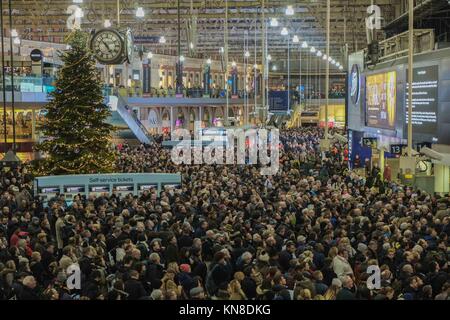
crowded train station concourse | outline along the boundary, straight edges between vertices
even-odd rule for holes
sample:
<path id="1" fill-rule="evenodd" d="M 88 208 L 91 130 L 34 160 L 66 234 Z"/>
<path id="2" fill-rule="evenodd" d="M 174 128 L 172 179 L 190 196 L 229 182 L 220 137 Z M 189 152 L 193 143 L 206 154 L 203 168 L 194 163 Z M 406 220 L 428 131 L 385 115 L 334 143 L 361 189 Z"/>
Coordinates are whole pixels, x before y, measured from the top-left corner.
<path id="1" fill-rule="evenodd" d="M 2 0 L 1 4 L 0 185 L 0 300 L 164 300 L 228 304 L 236 302 L 265 305 L 280 300 L 430 300 L 450 300 L 449 238 L 450 232 L 450 2 L 446 0 L 222 0 L 214 1 L 186 0 L 146 1 L 104 0 Z M 180 315 L 191 310 L 178 309 Z"/>

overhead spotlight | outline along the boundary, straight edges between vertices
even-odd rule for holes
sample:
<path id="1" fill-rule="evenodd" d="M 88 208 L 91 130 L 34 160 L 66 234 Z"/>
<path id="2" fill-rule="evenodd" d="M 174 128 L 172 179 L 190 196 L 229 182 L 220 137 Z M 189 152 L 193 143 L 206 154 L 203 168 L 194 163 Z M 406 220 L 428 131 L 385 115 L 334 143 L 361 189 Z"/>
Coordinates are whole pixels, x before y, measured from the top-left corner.
<path id="1" fill-rule="evenodd" d="M 151 52 L 150 52 L 147 54 L 147 58 L 150 59 L 154 58 L 153 57 L 153 53 Z"/>
<path id="2" fill-rule="evenodd" d="M 75 17 L 78 18 L 82 18 L 84 17 L 84 13 L 82 9 L 81 8 L 77 8 L 75 12 Z"/>
<path id="3" fill-rule="evenodd" d="M 145 13 L 143 8 L 142 7 L 138 7 L 136 11 L 136 17 L 141 18 L 145 16 Z"/>
<path id="4" fill-rule="evenodd" d="M 190 49 L 194 49 L 194 45 L 193 42 L 190 42 Z"/>
<path id="5" fill-rule="evenodd" d="M 299 42 L 299 37 L 296 35 L 294 35 L 293 39 L 293 43 L 299 43 L 300 41 Z"/>
<path id="6" fill-rule="evenodd" d="M 272 71 L 277 71 L 277 67 L 278 66 L 274 65 L 273 64 Z"/>
<path id="7" fill-rule="evenodd" d="M 18 37 L 18 33 L 16 29 L 12 29 L 11 32 L 11 37 L 16 38 L 14 37 Z"/>
<path id="8" fill-rule="evenodd" d="M 291 16 L 295 14 L 293 13 L 295 13 L 292 5 L 288 5 L 286 9 L 285 13 L 287 16 Z"/>
<path id="9" fill-rule="evenodd" d="M 326 54 L 323 55 L 323 60 L 327 60 L 327 58 L 328 58 Z"/>
<path id="10" fill-rule="evenodd" d="M 160 37 L 159 42 L 159 43 L 164 44 L 166 43 L 166 39 L 164 36 Z"/>
<path id="11" fill-rule="evenodd" d="M 250 57 L 250 52 L 247 50 L 244 54 L 244 55 L 246 58 Z"/>
<path id="12" fill-rule="evenodd" d="M 289 33 L 286 27 L 283 27 L 281 31 L 281 35 L 286 36 L 289 34 Z"/>
<path id="13" fill-rule="evenodd" d="M 232 62 L 232 66 L 234 69 L 237 65 L 235 61 Z"/>
<path id="14" fill-rule="evenodd" d="M 308 45 L 306 41 L 305 40 L 302 44 L 302 48 L 308 48 Z"/>
<path id="15" fill-rule="evenodd" d="M 112 24 L 111 23 L 109 19 L 106 19 L 104 22 L 104 27 L 107 28 L 111 27 Z"/>
<path id="16" fill-rule="evenodd" d="M 323 55 L 321 51 L 319 51 L 321 50 L 317 51 L 317 55 L 318 57 L 322 57 L 322 55 Z"/>
<path id="17" fill-rule="evenodd" d="M 270 61 L 272 60 L 272 58 L 270 54 L 267 56 L 267 60 Z"/>
<path id="18" fill-rule="evenodd" d="M 208 58 L 206 62 L 209 66 L 210 64 L 211 66 L 212 62 L 211 58 Z"/>
<path id="19" fill-rule="evenodd" d="M 16 45 L 20 45 L 21 43 L 21 41 L 19 37 L 15 37 L 13 41 L 14 44 Z"/>
<path id="20" fill-rule="evenodd" d="M 315 47 L 311 47 L 310 51 L 311 53 L 315 53 L 316 51 Z"/>
<path id="21" fill-rule="evenodd" d="M 272 18 L 270 22 L 270 26 L 273 27 L 278 27 L 279 24 L 277 18 Z"/>

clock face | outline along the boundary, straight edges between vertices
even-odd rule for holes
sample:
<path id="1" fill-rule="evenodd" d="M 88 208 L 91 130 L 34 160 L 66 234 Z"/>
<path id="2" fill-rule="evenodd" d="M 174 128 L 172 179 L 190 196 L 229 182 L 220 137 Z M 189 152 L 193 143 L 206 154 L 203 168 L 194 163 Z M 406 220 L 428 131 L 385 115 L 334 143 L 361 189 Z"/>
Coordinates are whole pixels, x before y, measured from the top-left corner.
<path id="1" fill-rule="evenodd" d="M 101 30 L 96 33 L 92 39 L 91 44 L 91 48 L 97 60 L 102 63 L 107 64 L 113 64 L 118 63 L 122 56 L 123 55 L 124 47 L 123 41 L 119 33 L 113 30 Z"/>

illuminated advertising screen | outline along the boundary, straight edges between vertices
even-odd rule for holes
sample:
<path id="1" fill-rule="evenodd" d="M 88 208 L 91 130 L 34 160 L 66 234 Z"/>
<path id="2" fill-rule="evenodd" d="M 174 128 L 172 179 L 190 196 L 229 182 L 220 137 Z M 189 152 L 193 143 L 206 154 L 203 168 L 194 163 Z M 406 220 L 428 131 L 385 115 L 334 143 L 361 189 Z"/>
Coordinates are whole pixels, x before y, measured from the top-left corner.
<path id="1" fill-rule="evenodd" d="M 436 135 L 437 133 L 437 111 L 438 105 L 437 101 L 438 97 L 438 66 L 421 67 L 413 69 L 413 81 L 412 92 L 413 96 L 412 103 L 412 117 L 413 131 L 414 133 Z M 406 95 L 405 100 L 406 124 L 408 124 L 409 92 L 409 83 L 406 84 Z"/>
<path id="2" fill-rule="evenodd" d="M 366 76 L 366 125 L 371 127 L 394 130 L 395 126 L 396 116 L 396 71 Z"/>

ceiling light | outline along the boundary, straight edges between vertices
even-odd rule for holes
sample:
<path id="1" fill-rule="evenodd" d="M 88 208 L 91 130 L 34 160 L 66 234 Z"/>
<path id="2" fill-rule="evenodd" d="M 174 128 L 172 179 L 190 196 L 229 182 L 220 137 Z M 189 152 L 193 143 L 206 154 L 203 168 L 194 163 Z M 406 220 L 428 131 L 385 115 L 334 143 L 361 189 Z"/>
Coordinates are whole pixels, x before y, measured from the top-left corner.
<path id="1" fill-rule="evenodd" d="M 286 15 L 291 16 L 295 14 L 293 13 L 295 13 L 292 5 L 288 5 L 285 12 Z"/>
<path id="2" fill-rule="evenodd" d="M 341 65 L 338 61 L 336 64 L 337 67 L 340 67 Z"/>
<path id="3" fill-rule="evenodd" d="M 272 69 L 273 71 L 277 71 L 277 66 L 275 65 L 273 65 Z"/>
<path id="4" fill-rule="evenodd" d="M 19 37 L 15 37 L 13 41 L 14 44 L 16 45 L 20 45 L 21 43 L 21 41 Z"/>
<path id="5" fill-rule="evenodd" d="M 250 57 L 250 52 L 248 51 L 247 50 L 244 54 L 244 55 L 246 58 Z"/>
<path id="6" fill-rule="evenodd" d="M 321 51 L 319 51 L 321 50 L 317 51 L 317 55 L 318 57 L 322 57 L 322 55 L 323 55 Z"/>
<path id="7" fill-rule="evenodd" d="M 111 23 L 109 19 L 106 19 L 104 22 L 104 27 L 107 28 L 111 27 Z"/>
<path id="8" fill-rule="evenodd" d="M 224 53 L 224 47 L 221 47 L 220 50 L 221 53 Z"/>
<path id="9" fill-rule="evenodd" d="M 194 49 L 194 45 L 191 41 L 190 44 L 190 49 Z"/>
<path id="10" fill-rule="evenodd" d="M 334 66 L 336 63 L 336 62 L 333 58 L 331 62 Z"/>
<path id="11" fill-rule="evenodd" d="M 237 65 L 235 61 L 232 62 L 232 66 L 234 69 Z"/>
<path id="12" fill-rule="evenodd" d="M 302 48 L 308 48 L 308 45 L 306 41 L 305 40 L 302 44 Z"/>
<path id="13" fill-rule="evenodd" d="M 276 18 L 272 18 L 270 22 L 270 26 L 273 27 L 278 27 L 279 24 L 277 19 Z"/>
<path id="14" fill-rule="evenodd" d="M 83 3 L 83 0 L 73 0 L 73 4 L 74 3 L 80 4 Z"/>
<path id="15" fill-rule="evenodd" d="M 184 62 L 185 60 L 185 58 L 182 54 L 179 58 L 180 63 L 181 62 Z"/>
<path id="16" fill-rule="evenodd" d="M 281 30 L 281 35 L 286 36 L 289 34 L 289 33 L 286 27 L 282 27 L 284 28 Z"/>
<path id="17" fill-rule="evenodd" d="M 161 44 L 165 44 L 166 42 L 166 40 L 164 36 L 160 37 L 159 41 Z"/>
<path id="18" fill-rule="evenodd" d="M 145 13 L 142 7 L 138 7 L 136 11 L 136 17 L 141 18 L 145 16 Z"/>
<path id="19" fill-rule="evenodd" d="M 18 33 L 16 29 L 12 29 L 11 32 L 11 37 L 16 38 L 14 37 L 18 37 Z"/>
<path id="20" fill-rule="evenodd" d="M 293 43 L 299 43 L 299 37 L 296 35 L 294 35 L 293 39 Z"/>
<path id="21" fill-rule="evenodd" d="M 150 59 L 154 58 L 153 57 L 153 53 L 151 52 L 150 52 L 147 54 L 147 58 Z"/>
<path id="22" fill-rule="evenodd" d="M 208 58 L 206 62 L 207 62 L 208 65 L 211 65 L 212 63 L 212 62 L 211 58 Z"/>
<path id="23" fill-rule="evenodd" d="M 339 70 L 343 70 L 343 66 L 341 65 L 339 68 Z"/>
<path id="24" fill-rule="evenodd" d="M 326 54 L 323 55 L 323 60 L 327 60 L 327 58 L 328 58 Z"/>
<path id="25" fill-rule="evenodd" d="M 272 60 L 272 58 L 270 54 L 267 56 L 267 60 L 270 61 Z"/>
<path id="26" fill-rule="evenodd" d="M 315 47 L 311 47 L 310 51 L 311 53 L 315 53 L 316 51 Z"/>
<path id="27" fill-rule="evenodd" d="M 333 60 L 331 59 L 333 58 L 329 57 L 326 59 L 330 62 Z"/>
<path id="28" fill-rule="evenodd" d="M 253 68 L 256 69 L 258 68 L 258 65 L 256 64 L 254 64 Z"/>

